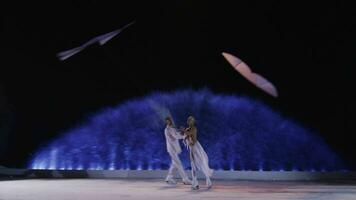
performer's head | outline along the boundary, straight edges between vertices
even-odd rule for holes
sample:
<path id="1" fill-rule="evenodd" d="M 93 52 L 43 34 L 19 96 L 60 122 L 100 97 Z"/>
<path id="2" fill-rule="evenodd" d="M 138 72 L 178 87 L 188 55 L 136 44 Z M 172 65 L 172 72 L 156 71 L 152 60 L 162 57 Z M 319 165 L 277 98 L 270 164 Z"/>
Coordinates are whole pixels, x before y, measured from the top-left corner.
<path id="1" fill-rule="evenodd" d="M 187 125 L 188 123 L 189 127 L 191 127 L 195 125 L 195 120 L 193 116 L 189 116 L 187 120 Z"/>
<path id="2" fill-rule="evenodd" d="M 168 126 L 173 126 L 173 121 L 171 117 L 169 116 L 165 118 L 165 121 Z"/>

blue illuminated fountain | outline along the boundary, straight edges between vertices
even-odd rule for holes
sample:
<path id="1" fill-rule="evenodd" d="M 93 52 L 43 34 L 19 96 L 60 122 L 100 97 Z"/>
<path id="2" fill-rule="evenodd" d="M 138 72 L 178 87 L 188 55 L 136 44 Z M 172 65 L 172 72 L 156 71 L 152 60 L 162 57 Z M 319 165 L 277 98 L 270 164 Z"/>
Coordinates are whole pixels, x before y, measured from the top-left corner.
<path id="1" fill-rule="evenodd" d="M 33 169 L 97 169 L 126 169 L 137 170 L 146 169 L 150 170 L 165 169 L 169 167 L 170 161 L 166 150 L 164 134 L 164 124 L 157 112 L 152 106 L 152 102 L 169 110 L 178 126 L 185 125 L 186 119 L 189 115 L 193 115 L 197 119 L 198 139 L 208 153 L 211 167 L 217 170 L 248 170 L 279 171 L 283 170 L 292 171 L 330 171 L 343 169 L 342 163 L 338 158 L 319 137 L 288 119 L 280 115 L 262 103 L 245 97 L 215 94 L 206 89 L 196 90 L 182 90 L 169 93 L 155 93 L 142 98 L 132 99 L 115 107 L 102 110 L 71 130 L 62 134 L 47 145 L 42 147 L 30 160 L 29 167 Z M 184 150 L 181 157 L 185 167 L 189 167 L 188 152 Z"/>

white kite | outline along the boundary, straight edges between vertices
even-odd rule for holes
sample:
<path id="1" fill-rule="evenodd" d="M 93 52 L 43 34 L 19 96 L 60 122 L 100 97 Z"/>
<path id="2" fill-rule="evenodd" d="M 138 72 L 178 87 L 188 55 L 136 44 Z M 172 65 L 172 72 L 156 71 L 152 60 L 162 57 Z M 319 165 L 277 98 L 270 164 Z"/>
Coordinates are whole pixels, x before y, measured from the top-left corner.
<path id="1" fill-rule="evenodd" d="M 238 58 L 230 54 L 223 52 L 222 54 L 225 58 L 234 68 L 236 70 L 244 77 L 256 86 L 274 97 L 278 97 L 278 93 L 277 90 L 273 84 L 259 74 L 252 72 L 248 65 Z"/>
<path id="2" fill-rule="evenodd" d="M 57 56 L 61 61 L 65 60 L 74 55 L 78 53 L 87 47 L 97 42 L 101 45 L 103 45 L 121 32 L 128 27 L 134 23 L 136 22 L 131 22 L 123 27 L 114 31 L 98 36 L 93 38 L 87 42 L 80 46 L 75 48 L 58 53 Z"/>

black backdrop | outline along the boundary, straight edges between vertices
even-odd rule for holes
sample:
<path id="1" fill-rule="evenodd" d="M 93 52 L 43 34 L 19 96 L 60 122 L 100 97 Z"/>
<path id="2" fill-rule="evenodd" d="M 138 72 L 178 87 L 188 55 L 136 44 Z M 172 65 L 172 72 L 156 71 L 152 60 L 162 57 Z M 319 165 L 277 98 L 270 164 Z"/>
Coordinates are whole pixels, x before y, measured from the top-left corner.
<path id="1" fill-rule="evenodd" d="M 355 23 L 354 16 L 355 10 L 339 1 L 330 3 L 300 4 L 283 1 L 215 1 L 193 0 L 131 1 L 111 3 L 91 0 L 66 2 L 62 1 L 14 3 L 1 6 L 1 14 L 0 105 L 1 129 L 0 146 L 0 164 L 15 167 L 23 167 L 31 153 L 61 132 L 73 126 L 87 115 L 101 108 L 115 105 L 130 98 L 141 96 L 157 90 L 169 91 L 189 87 L 195 88 L 208 87 L 217 92 L 249 95 L 266 103 L 283 114 L 314 130 L 324 138 L 329 145 L 351 165 L 355 156 L 355 101 L 353 85 L 354 81 Z M 275 100 L 250 84 L 231 68 L 221 55 L 222 51 L 233 53 L 245 61 L 256 71 L 275 83 L 281 96 Z M 55 54 L 60 51 L 75 47 L 94 36 L 116 29 L 134 20 L 137 22 L 104 46 L 95 45 L 63 62 L 56 59 Z"/>

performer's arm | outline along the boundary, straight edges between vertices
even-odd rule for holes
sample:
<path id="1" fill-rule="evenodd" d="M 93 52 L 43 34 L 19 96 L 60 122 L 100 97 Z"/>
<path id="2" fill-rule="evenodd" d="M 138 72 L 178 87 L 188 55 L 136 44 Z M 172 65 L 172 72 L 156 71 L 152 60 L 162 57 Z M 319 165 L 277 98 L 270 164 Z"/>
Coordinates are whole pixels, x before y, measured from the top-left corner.
<path id="1" fill-rule="evenodd" d="M 194 128 L 188 128 L 185 130 L 185 134 L 188 140 L 190 145 L 194 145 L 196 141 L 195 142 L 196 138 L 195 140 L 196 136 L 196 129 Z"/>
<path id="2" fill-rule="evenodd" d="M 170 132 L 173 137 L 178 140 L 179 139 L 184 139 L 184 136 L 183 135 L 179 133 L 177 129 L 173 128 L 173 130 L 172 128 Z"/>
<path id="3" fill-rule="evenodd" d="M 184 134 L 188 137 L 192 135 L 192 131 L 191 128 L 187 128 L 184 130 Z"/>

